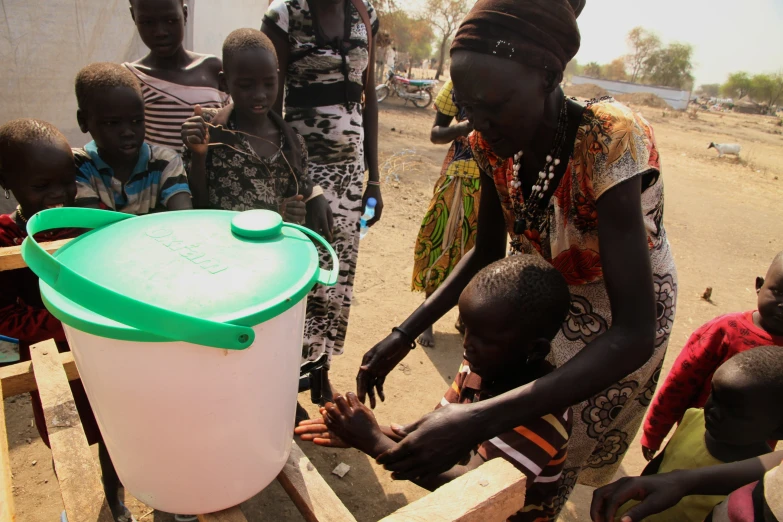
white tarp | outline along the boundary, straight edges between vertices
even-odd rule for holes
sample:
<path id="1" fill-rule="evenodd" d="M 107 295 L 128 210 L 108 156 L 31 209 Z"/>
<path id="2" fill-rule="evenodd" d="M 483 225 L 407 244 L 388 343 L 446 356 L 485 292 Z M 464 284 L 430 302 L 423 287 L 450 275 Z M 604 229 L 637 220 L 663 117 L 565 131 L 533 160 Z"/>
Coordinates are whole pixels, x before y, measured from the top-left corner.
<path id="1" fill-rule="evenodd" d="M 137 59 L 148 51 L 135 32 L 126 0 L 0 0 L 0 69 L 1 73 L 0 122 L 21 117 L 33 117 L 51 122 L 63 132 L 73 146 L 83 146 L 90 138 L 81 133 L 76 122 L 76 104 L 73 81 L 80 67 L 96 61 L 124 62 Z M 190 0 L 192 14 L 188 29 L 188 40 L 196 51 L 220 55 L 223 39 L 231 30 L 242 27 L 260 28 L 268 2 L 264 0 Z"/>
<path id="2" fill-rule="evenodd" d="M 690 98 L 690 91 L 680 90 L 671 88 L 659 87 L 617 81 L 603 80 L 589 77 L 577 76 L 576 75 L 571 78 L 571 83 L 576 85 L 585 84 L 592 84 L 602 88 L 614 96 L 622 94 L 639 93 L 652 93 L 666 101 L 671 107 L 677 110 L 683 110 L 687 109 Z"/>

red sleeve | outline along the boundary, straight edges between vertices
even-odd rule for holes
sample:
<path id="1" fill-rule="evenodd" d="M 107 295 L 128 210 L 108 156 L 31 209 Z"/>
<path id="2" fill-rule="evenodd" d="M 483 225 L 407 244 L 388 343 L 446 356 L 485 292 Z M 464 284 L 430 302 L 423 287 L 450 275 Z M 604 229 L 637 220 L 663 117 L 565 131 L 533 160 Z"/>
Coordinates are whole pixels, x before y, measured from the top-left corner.
<path id="1" fill-rule="evenodd" d="M 642 441 L 643 446 L 657 451 L 674 424 L 681 420 L 686 410 L 690 408 L 703 406 L 703 401 L 709 393 L 711 384 L 711 376 L 725 359 L 728 343 L 725 325 L 728 318 L 724 316 L 716 319 L 696 330 L 680 353 L 667 377 L 652 403 L 644 423 Z"/>
<path id="2" fill-rule="evenodd" d="M 32 307 L 21 304 L 14 304 L 0 308 L 0 334 L 18 339 L 22 342 L 32 344 L 53 338 L 57 341 L 64 341 L 65 338 L 61 323 L 45 309 Z"/>

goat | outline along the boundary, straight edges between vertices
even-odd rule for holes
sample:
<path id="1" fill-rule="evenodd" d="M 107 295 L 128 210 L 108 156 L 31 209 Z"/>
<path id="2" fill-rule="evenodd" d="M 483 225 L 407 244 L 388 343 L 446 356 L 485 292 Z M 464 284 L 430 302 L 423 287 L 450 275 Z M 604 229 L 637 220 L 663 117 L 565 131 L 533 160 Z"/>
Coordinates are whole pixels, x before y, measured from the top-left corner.
<path id="1" fill-rule="evenodd" d="M 717 144 L 713 142 L 709 145 L 708 149 L 715 148 L 718 152 L 720 158 L 725 154 L 729 154 L 739 156 L 742 147 L 738 144 Z"/>

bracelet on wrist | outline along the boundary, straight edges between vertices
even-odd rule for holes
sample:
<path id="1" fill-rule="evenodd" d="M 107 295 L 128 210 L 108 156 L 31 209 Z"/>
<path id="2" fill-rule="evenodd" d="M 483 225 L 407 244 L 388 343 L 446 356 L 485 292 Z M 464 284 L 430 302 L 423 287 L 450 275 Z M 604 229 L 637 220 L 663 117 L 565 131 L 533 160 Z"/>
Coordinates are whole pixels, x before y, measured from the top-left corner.
<path id="1" fill-rule="evenodd" d="M 392 328 L 392 332 L 400 334 L 410 345 L 410 349 L 412 350 L 416 348 L 416 343 L 414 338 L 404 330 L 399 327 Z"/>
<path id="2" fill-rule="evenodd" d="M 375 186 L 380 187 L 381 185 L 380 181 L 368 181 L 367 184 L 369 186 Z"/>

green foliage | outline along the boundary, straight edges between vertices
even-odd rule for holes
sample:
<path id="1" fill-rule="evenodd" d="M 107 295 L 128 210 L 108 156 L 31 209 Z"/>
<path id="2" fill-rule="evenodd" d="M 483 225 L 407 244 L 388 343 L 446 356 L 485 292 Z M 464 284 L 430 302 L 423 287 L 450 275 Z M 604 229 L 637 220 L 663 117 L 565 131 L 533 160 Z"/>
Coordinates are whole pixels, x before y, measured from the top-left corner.
<path id="1" fill-rule="evenodd" d="M 583 73 L 586 76 L 594 78 L 600 78 L 601 74 L 601 66 L 596 62 L 590 62 L 584 66 Z"/>
<path id="2" fill-rule="evenodd" d="M 568 63 L 564 72 L 564 77 L 569 78 L 575 75 L 580 75 L 584 74 L 583 72 L 583 68 L 575 58 Z"/>
<path id="3" fill-rule="evenodd" d="M 653 54 L 661 49 L 661 40 L 656 34 L 641 27 L 636 27 L 629 32 L 627 39 L 627 43 L 631 52 L 625 58 L 627 66 L 630 71 L 630 81 L 637 82 L 644 71 L 646 62 Z"/>
<path id="4" fill-rule="evenodd" d="M 391 40 L 391 45 L 394 45 L 399 53 L 407 53 L 413 62 L 417 62 L 429 58 L 432 53 L 432 43 L 434 36 L 432 29 L 428 21 L 424 19 L 413 17 L 403 10 L 393 10 L 380 14 L 380 26 L 389 33 Z M 378 47 L 385 47 L 379 43 Z"/>
<path id="5" fill-rule="evenodd" d="M 692 45 L 678 42 L 674 42 L 666 47 L 653 51 L 645 61 L 642 76 L 644 83 L 654 85 L 688 90 L 692 88 L 694 82 L 692 61 L 694 49 Z"/>
<path id="6" fill-rule="evenodd" d="M 626 62 L 624 58 L 617 58 L 609 64 L 601 66 L 600 78 L 615 81 L 624 81 L 628 80 L 628 75 L 626 71 Z"/>
<path id="7" fill-rule="evenodd" d="M 448 48 L 447 44 L 453 36 L 462 20 L 469 11 L 473 3 L 466 0 L 427 0 L 425 11 L 427 19 L 436 32 L 439 39 L 439 49 L 438 68 L 436 74 L 436 79 L 440 77 L 443 72 L 445 60 Z"/>
<path id="8" fill-rule="evenodd" d="M 777 104 L 783 94 L 783 73 L 779 73 L 773 74 L 760 74 L 756 75 L 751 78 L 749 91 L 751 98 L 755 101 L 766 105 L 770 107 Z"/>
<path id="9" fill-rule="evenodd" d="M 726 83 L 722 85 L 721 92 L 724 96 L 732 98 L 736 101 L 749 94 L 751 86 L 751 79 L 747 72 L 737 72 L 730 75 Z"/>

